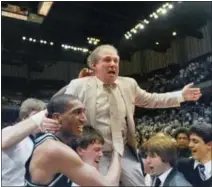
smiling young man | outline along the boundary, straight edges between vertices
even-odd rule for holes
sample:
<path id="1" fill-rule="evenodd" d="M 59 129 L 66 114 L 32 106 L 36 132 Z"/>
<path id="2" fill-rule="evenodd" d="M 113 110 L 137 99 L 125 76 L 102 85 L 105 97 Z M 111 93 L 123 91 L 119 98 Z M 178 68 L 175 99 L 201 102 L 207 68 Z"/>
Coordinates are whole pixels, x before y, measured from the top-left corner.
<path id="1" fill-rule="evenodd" d="M 183 175 L 183 174 L 179 173 L 175 168 L 175 163 L 177 156 L 177 148 L 175 143 L 170 137 L 166 136 L 161 136 L 155 135 L 146 142 L 144 144 L 144 149 L 146 153 L 147 157 L 146 158 L 146 162 L 148 165 L 150 169 L 149 174 L 154 177 L 152 185 L 155 187 L 166 186 L 166 187 L 171 186 L 169 187 L 176 186 L 192 186 L 186 180 Z"/>
<path id="2" fill-rule="evenodd" d="M 26 164 L 26 173 L 25 177 L 27 186 L 71 186 L 73 182 L 82 186 L 92 186 L 97 185 L 101 186 L 114 185 L 115 182 L 119 180 L 120 166 L 120 157 L 116 151 L 113 152 L 113 160 L 110 169 L 105 177 L 104 177 L 92 166 L 83 162 L 77 154 L 73 149 L 66 145 L 72 138 L 76 138 L 82 135 L 84 125 L 86 121 L 85 111 L 84 106 L 76 97 L 68 95 L 59 95 L 51 99 L 47 105 L 48 117 L 58 121 L 61 125 L 60 131 L 55 134 L 46 134 L 37 138 L 35 141 L 35 147 L 31 157 Z"/>
<path id="3" fill-rule="evenodd" d="M 212 185 L 212 124 L 206 124 L 203 123 L 199 124 L 192 125 L 189 131 L 190 135 L 190 141 L 189 146 L 191 150 L 192 156 L 194 158 L 188 159 L 183 159 L 178 162 L 178 170 L 183 173 L 187 180 L 195 187 L 211 187 Z"/>
<path id="4" fill-rule="evenodd" d="M 184 101 L 195 101 L 199 99 L 201 95 L 200 88 L 191 88 L 192 84 L 185 86 L 181 91 L 162 94 L 151 94 L 140 88 L 135 80 L 131 78 L 119 76 L 119 66 L 120 58 L 117 49 L 110 45 L 102 45 L 95 48 L 88 58 L 88 64 L 91 69 L 94 70 L 94 76 L 90 76 L 72 80 L 67 87 L 65 94 L 71 94 L 79 98 L 81 102 L 85 105 L 88 124 L 92 124 L 97 129 L 101 132 L 105 140 L 103 151 L 104 155 L 100 162 L 100 169 L 101 173 L 105 174 L 111 161 L 111 155 L 113 148 L 122 156 L 122 174 L 121 181 L 124 186 L 140 186 L 145 185 L 143 176 L 136 153 L 135 129 L 134 116 L 135 105 L 140 107 L 151 108 L 161 108 L 176 107 L 180 106 L 180 103 Z M 134 150 L 134 154 L 130 150 Z"/>
<path id="5" fill-rule="evenodd" d="M 89 164 L 93 166 L 98 170 L 99 170 L 99 164 L 100 160 L 103 155 L 102 150 L 104 143 L 104 139 L 100 132 L 96 129 L 91 126 L 88 125 L 83 127 L 83 135 L 77 139 L 76 144 L 76 151 L 81 158 L 84 162 Z"/>
<path id="6" fill-rule="evenodd" d="M 103 156 L 102 149 L 104 143 L 104 139 L 100 132 L 91 126 L 88 125 L 83 127 L 83 135 L 70 143 L 70 145 L 78 154 L 83 161 L 88 164 L 94 167 L 98 170 L 99 170 L 99 163 L 102 156 Z M 78 185 L 73 183 L 72 187 L 73 186 L 78 186 Z"/>

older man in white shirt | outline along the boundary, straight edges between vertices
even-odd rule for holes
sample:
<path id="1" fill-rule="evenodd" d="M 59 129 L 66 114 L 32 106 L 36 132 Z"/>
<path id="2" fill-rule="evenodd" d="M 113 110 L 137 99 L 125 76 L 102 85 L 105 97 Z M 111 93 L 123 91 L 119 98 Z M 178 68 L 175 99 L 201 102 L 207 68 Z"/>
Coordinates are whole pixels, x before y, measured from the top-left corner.
<path id="1" fill-rule="evenodd" d="M 136 150 L 135 131 L 135 125 L 133 117 L 135 108 L 135 105 L 147 108 L 158 108 L 179 107 L 181 102 L 186 101 L 196 101 L 201 97 L 200 89 L 196 88 L 191 88 L 192 84 L 185 86 L 181 91 L 162 94 L 151 94 L 140 88 L 135 80 L 131 78 L 118 76 L 119 72 L 119 56 L 117 51 L 112 45 L 103 45 L 98 47 L 92 52 L 88 58 L 89 67 L 94 70 L 95 76 L 86 77 L 78 79 L 72 80 L 67 87 L 65 94 L 71 94 L 76 96 L 84 103 L 86 110 L 86 114 L 89 124 L 100 130 L 105 140 L 105 144 L 103 149 L 104 155 L 100 164 L 102 173 L 106 173 L 111 159 L 111 153 L 112 147 L 123 157 L 122 161 L 123 165 L 122 170 L 122 175 L 121 179 L 122 185 L 129 186 L 140 186 L 145 185 L 144 179 L 136 154 L 134 155 L 131 150 Z"/>

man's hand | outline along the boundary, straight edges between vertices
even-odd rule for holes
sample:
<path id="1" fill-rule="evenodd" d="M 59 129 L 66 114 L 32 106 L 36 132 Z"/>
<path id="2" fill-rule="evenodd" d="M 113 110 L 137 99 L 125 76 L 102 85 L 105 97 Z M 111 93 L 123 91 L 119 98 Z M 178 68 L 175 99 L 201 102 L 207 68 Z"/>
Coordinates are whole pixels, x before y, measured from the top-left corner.
<path id="1" fill-rule="evenodd" d="M 114 159 L 119 158 L 117 159 L 121 162 L 122 155 L 121 155 L 116 151 L 114 149 L 113 153 L 112 157 L 113 155 L 113 159 L 116 158 Z"/>
<path id="2" fill-rule="evenodd" d="M 196 101 L 200 98 L 202 94 L 201 93 L 200 88 L 192 88 L 193 84 L 194 83 L 191 83 L 185 86 L 184 87 L 182 91 L 183 97 L 185 101 Z"/>
<path id="3" fill-rule="evenodd" d="M 40 129 L 42 132 L 49 133 L 53 133 L 53 134 L 59 131 L 61 127 L 61 126 L 58 122 L 57 120 L 54 120 L 46 117 L 47 115 L 46 113 L 46 116 L 44 116 L 44 117 L 41 124 Z"/>

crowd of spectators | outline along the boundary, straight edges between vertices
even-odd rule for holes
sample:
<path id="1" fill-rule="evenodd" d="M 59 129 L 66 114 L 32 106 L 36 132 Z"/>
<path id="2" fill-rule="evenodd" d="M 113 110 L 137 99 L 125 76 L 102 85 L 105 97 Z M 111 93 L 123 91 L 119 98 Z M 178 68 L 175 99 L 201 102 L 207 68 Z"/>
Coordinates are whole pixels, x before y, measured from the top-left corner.
<path id="1" fill-rule="evenodd" d="M 195 104 L 183 104 L 181 108 L 176 109 L 156 110 L 154 115 L 151 114 L 142 116 L 140 119 L 136 119 L 137 129 L 137 135 L 141 136 L 145 140 L 152 136 L 154 134 L 158 132 L 165 132 L 166 134 L 173 135 L 173 134 L 176 128 L 183 127 L 189 128 L 192 124 L 207 122 L 205 123 L 212 123 L 212 101 L 208 104 L 196 102 Z"/>
<path id="2" fill-rule="evenodd" d="M 151 77 L 148 78 L 148 81 L 150 84 L 148 91 L 153 92 L 157 92 L 162 93 L 164 92 L 176 90 L 191 82 L 194 82 L 194 84 L 198 84 L 204 81 L 208 80 L 212 80 L 212 56 L 210 56 L 203 60 L 198 60 L 190 63 L 185 67 L 181 68 L 176 71 L 176 69 L 171 71 L 170 68 L 166 68 L 164 73 L 164 69 L 161 73 L 155 74 Z"/>
<path id="3" fill-rule="evenodd" d="M 156 132 L 163 131 L 171 134 L 177 127 L 182 126 L 188 127 L 188 126 L 197 122 L 198 121 L 212 122 L 212 98 L 210 102 L 201 101 L 194 103 L 185 103 L 179 108 L 175 109 L 155 110 L 148 113 L 148 112 L 136 119 L 137 129 L 137 133 L 141 135 L 146 139 Z M 208 80 L 212 80 L 212 55 L 203 61 L 199 60 L 199 61 L 189 63 L 185 68 L 182 68 L 177 71 L 176 72 L 176 68 L 165 68 L 161 74 L 159 73 L 153 75 L 155 76 L 147 78 L 151 86 L 147 91 L 152 92 L 156 92 L 158 93 L 176 90 L 182 88 L 186 84 L 191 82 L 198 83 Z M 46 89 L 38 90 L 35 92 L 30 93 L 30 95 L 26 96 L 21 92 L 7 91 L 2 93 L 2 104 L 3 108 L 14 107 L 15 112 L 20 105 L 22 101 L 29 97 L 38 98 L 47 103 L 49 99 L 58 89 Z M 2 121 L 4 125 L 11 122 L 6 121 Z M 16 114 L 14 114 L 15 119 Z"/>
<path id="4" fill-rule="evenodd" d="M 202 98 L 198 102 L 192 103 L 187 102 L 182 104 L 180 108 L 170 109 L 158 109 L 147 111 L 144 115 L 140 115 L 141 117 L 136 118 L 136 123 L 137 135 L 138 141 L 144 141 L 148 139 L 153 135 L 158 132 L 163 132 L 170 135 L 173 135 L 176 129 L 180 127 L 188 127 L 199 122 L 202 123 L 212 123 L 212 95 L 207 95 L 207 99 Z M 193 82 L 197 84 L 205 81 L 212 80 L 212 55 L 204 61 L 191 62 L 186 68 L 180 69 L 178 74 L 174 76 L 172 74 L 169 67 L 164 74 L 156 74 L 148 79 L 152 84 L 147 91 L 151 92 L 156 92 L 158 93 L 170 91 L 177 90 L 181 88 L 186 84 Z M 173 78 L 170 79 L 171 74 Z"/>

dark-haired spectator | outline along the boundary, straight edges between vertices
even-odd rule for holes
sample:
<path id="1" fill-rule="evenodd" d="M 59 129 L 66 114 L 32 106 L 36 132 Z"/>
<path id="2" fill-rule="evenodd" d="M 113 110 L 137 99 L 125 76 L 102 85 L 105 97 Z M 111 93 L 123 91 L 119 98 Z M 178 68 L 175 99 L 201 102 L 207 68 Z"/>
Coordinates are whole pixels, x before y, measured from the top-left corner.
<path id="1" fill-rule="evenodd" d="M 179 127 L 181 128 L 176 129 L 175 133 L 174 134 L 174 138 L 175 138 L 177 142 L 178 154 L 178 158 L 183 157 L 189 158 L 191 156 L 191 152 L 189 148 L 189 132 L 187 128 Z"/>
<path id="2" fill-rule="evenodd" d="M 189 129 L 190 137 L 190 141 L 189 146 L 191 150 L 193 158 L 185 158 L 179 161 L 178 164 L 178 170 L 183 173 L 186 179 L 195 187 L 211 187 L 212 185 L 212 124 L 208 124 L 202 123 L 204 124 L 198 124 L 191 126 L 190 131 Z"/>

